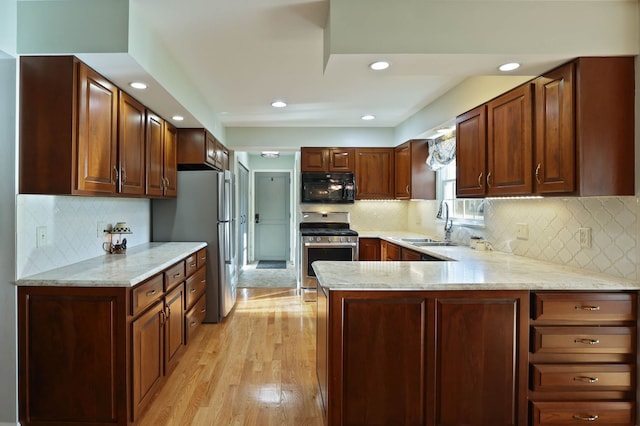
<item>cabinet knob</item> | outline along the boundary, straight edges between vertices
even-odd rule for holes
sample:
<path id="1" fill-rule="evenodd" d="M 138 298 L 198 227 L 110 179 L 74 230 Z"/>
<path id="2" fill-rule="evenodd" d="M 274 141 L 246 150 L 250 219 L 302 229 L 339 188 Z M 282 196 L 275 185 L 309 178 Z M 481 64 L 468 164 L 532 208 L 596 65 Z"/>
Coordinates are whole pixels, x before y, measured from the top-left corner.
<path id="1" fill-rule="evenodd" d="M 181 276 L 181 273 L 175 273 L 177 274 L 173 274 L 172 277 L 173 279 L 177 278 Z"/>

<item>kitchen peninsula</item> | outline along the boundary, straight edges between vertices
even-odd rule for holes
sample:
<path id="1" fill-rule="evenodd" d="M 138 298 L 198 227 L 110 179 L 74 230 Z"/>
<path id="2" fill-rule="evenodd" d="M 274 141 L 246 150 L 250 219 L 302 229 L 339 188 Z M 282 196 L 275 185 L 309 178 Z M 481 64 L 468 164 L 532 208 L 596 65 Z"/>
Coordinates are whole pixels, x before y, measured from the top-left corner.
<path id="1" fill-rule="evenodd" d="M 637 417 L 637 311 L 640 286 L 637 282 L 497 252 L 477 251 L 460 245 L 423 248 L 424 253 L 440 258 L 443 262 L 340 262 L 318 261 L 313 264 L 319 283 L 317 314 L 317 371 L 328 424 L 511 425 L 555 425 L 597 421 L 602 424 L 635 425 Z"/>
<path id="2" fill-rule="evenodd" d="M 148 243 L 128 248 L 126 254 L 107 254 L 18 280 L 18 311 L 20 420 L 22 425 L 61 425 L 82 424 L 126 426 L 133 423 L 148 405 L 156 391 L 176 365 L 190 337 L 204 319 L 207 243 Z"/>

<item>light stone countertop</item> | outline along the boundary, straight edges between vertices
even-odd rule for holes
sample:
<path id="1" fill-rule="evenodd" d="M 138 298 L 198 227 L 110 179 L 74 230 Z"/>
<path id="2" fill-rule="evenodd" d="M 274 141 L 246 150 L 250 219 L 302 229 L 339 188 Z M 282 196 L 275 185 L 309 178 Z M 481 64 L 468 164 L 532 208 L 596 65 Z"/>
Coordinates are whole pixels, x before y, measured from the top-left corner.
<path id="1" fill-rule="evenodd" d="M 207 246 L 205 242 L 156 242 L 142 244 L 127 248 L 126 254 L 107 254 L 69 265 L 22 278 L 16 281 L 16 286 L 62 286 L 85 287 L 131 287 L 142 282 L 165 269 L 198 250 Z"/>
<path id="2" fill-rule="evenodd" d="M 407 233 L 394 234 L 381 232 L 378 237 L 402 246 L 443 259 L 443 261 L 403 261 L 387 262 L 365 261 L 352 262 L 316 261 L 313 266 L 320 285 L 329 290 L 589 290 L 640 290 L 640 283 L 626 279 L 581 269 L 499 252 L 474 250 L 466 246 L 441 246 L 417 247 L 401 241 L 400 238 L 419 237 L 415 234 Z M 360 237 L 374 237 L 375 233 L 363 232 Z"/>

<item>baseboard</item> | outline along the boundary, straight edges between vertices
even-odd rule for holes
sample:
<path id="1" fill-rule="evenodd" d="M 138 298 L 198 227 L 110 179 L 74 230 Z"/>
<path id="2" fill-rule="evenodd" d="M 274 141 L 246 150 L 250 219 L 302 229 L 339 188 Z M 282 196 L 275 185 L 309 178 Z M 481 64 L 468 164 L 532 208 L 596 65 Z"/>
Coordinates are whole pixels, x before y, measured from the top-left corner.
<path id="1" fill-rule="evenodd" d="M 14 423 L 0 422 L 0 426 L 21 426 L 20 423 Z"/>

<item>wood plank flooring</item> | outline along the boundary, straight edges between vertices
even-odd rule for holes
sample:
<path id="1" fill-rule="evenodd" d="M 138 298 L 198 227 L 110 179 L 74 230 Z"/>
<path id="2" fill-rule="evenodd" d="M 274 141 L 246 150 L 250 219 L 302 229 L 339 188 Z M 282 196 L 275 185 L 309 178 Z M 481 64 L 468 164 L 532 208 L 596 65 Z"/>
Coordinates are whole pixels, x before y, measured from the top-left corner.
<path id="1" fill-rule="evenodd" d="M 244 288 L 238 290 L 238 300 L 235 308 L 222 324 L 203 324 L 185 349 L 177 367 L 169 377 L 137 424 L 142 426 L 183 425 L 297 425 L 323 426 L 323 416 L 315 369 L 315 303 L 302 301 L 300 296 L 295 294 L 295 289 Z"/>

